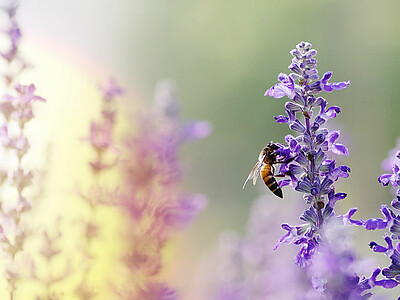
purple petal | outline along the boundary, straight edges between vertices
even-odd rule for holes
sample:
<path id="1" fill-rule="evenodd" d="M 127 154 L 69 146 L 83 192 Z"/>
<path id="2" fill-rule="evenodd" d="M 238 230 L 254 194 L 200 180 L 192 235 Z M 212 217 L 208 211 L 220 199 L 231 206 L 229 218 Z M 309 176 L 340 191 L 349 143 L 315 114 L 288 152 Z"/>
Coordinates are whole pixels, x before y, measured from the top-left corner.
<path id="1" fill-rule="evenodd" d="M 287 123 L 289 122 L 289 118 L 287 116 L 279 115 L 280 116 L 276 116 L 274 117 L 278 124 L 279 123 Z"/>
<path id="2" fill-rule="evenodd" d="M 264 93 L 264 96 L 270 96 L 276 98 L 281 98 L 285 96 L 286 95 L 285 91 L 284 91 L 279 87 L 283 84 L 279 83 L 273 86 Z"/>
<path id="3" fill-rule="evenodd" d="M 280 187 L 283 187 L 289 185 L 291 181 L 290 179 L 283 179 L 285 180 L 280 180 L 278 183 Z"/>
<path id="4" fill-rule="evenodd" d="M 389 250 L 385 247 L 380 245 L 375 242 L 371 241 L 369 245 L 371 249 L 375 252 L 380 253 L 386 253 L 387 250 Z"/>
<path id="5" fill-rule="evenodd" d="M 305 131 L 305 128 L 303 124 L 302 125 L 300 121 L 296 119 L 295 122 L 294 122 L 289 126 L 291 130 L 296 131 L 302 133 L 306 132 Z"/>
<path id="6" fill-rule="evenodd" d="M 332 131 L 334 132 L 330 132 L 327 137 L 329 142 L 329 143 L 334 144 L 337 139 L 339 138 L 340 132 L 338 131 Z"/>
<path id="7" fill-rule="evenodd" d="M 334 182 L 332 180 L 327 178 L 328 177 L 325 177 L 321 185 L 320 189 L 322 194 L 323 194 L 327 193 L 330 189 L 330 185 Z"/>
<path id="8" fill-rule="evenodd" d="M 282 229 L 289 231 L 287 233 L 280 238 L 278 242 L 273 249 L 273 250 L 277 250 L 283 243 L 289 244 L 294 240 L 296 233 L 296 228 L 289 225 L 290 224 L 285 223 L 281 225 Z"/>
<path id="9" fill-rule="evenodd" d="M 345 193 L 337 193 L 337 195 L 336 193 L 334 197 L 338 202 L 338 200 L 342 200 L 342 199 L 346 198 L 347 194 Z"/>
<path id="10" fill-rule="evenodd" d="M 353 215 L 357 212 L 357 208 L 352 208 L 348 210 L 348 212 L 344 215 L 343 216 L 343 221 L 345 225 L 350 225 L 350 224 L 359 226 L 363 226 L 364 223 L 363 220 L 353 220 L 351 219 Z"/>
<path id="11" fill-rule="evenodd" d="M 393 199 L 391 203 L 392 206 L 397 209 L 400 210 L 400 200 L 398 196 L 397 198 Z"/>
<path id="12" fill-rule="evenodd" d="M 289 171 L 291 174 L 295 174 L 296 175 L 304 173 L 304 169 L 303 168 L 299 166 L 294 164 L 290 164 L 289 167 Z"/>
<path id="13" fill-rule="evenodd" d="M 310 182 L 306 179 L 305 180 L 298 182 L 298 183 L 295 189 L 297 191 L 306 193 L 310 193 L 312 186 Z"/>
<path id="14" fill-rule="evenodd" d="M 378 182 L 382 184 L 383 186 L 387 186 L 390 182 L 390 180 L 392 176 L 392 174 L 383 174 L 378 177 Z"/>
<path id="15" fill-rule="evenodd" d="M 325 73 L 324 74 L 321 80 L 321 83 L 326 84 L 332 76 L 332 72 L 329 71 Z"/>
<path id="16" fill-rule="evenodd" d="M 367 220 L 364 224 L 365 228 L 368 230 L 375 230 L 378 226 L 378 222 L 383 220 L 379 219 L 375 219 L 374 218 Z"/>
<path id="17" fill-rule="evenodd" d="M 325 114 L 330 118 L 335 118 L 340 112 L 341 111 L 339 107 L 335 106 L 330 107 L 328 110 L 327 110 Z"/>
<path id="18" fill-rule="evenodd" d="M 343 81 L 345 82 L 334 83 L 330 83 L 326 84 L 328 85 L 330 89 L 337 90 L 341 90 L 345 88 L 350 85 L 350 81 Z"/>
<path id="19" fill-rule="evenodd" d="M 286 102 L 285 107 L 285 109 L 290 110 L 296 112 L 298 112 L 302 110 L 302 107 L 299 105 L 292 102 Z"/>
<path id="20" fill-rule="evenodd" d="M 349 175 L 348 173 L 351 171 L 349 167 L 344 165 L 339 167 L 340 171 L 339 176 L 343 178 L 347 178 Z"/>
<path id="21" fill-rule="evenodd" d="M 278 76 L 278 81 L 281 81 L 279 82 L 284 83 L 288 80 L 288 76 L 284 73 L 279 73 Z"/>
<path id="22" fill-rule="evenodd" d="M 334 153 L 340 155 L 344 155 L 349 156 L 349 152 L 347 148 L 344 145 L 340 144 L 333 144 L 331 150 Z"/>
<path id="23" fill-rule="evenodd" d="M 385 287 L 383 288 L 390 289 L 396 287 L 399 285 L 399 282 L 396 281 L 391 279 L 385 279 L 387 280 L 383 280 L 375 281 L 375 285 Z"/>

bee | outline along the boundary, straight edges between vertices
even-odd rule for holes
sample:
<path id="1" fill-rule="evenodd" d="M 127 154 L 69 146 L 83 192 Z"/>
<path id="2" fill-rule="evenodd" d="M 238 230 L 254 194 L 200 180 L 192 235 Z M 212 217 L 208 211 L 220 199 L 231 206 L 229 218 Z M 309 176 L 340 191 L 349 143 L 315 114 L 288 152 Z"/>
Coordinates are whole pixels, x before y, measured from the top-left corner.
<path id="1" fill-rule="evenodd" d="M 288 163 L 294 159 L 295 157 L 287 159 L 286 161 L 277 161 L 277 155 L 276 150 L 280 148 L 279 146 L 272 142 L 269 142 L 263 149 L 260 154 L 257 162 L 251 171 L 244 183 L 243 188 L 244 188 L 248 181 L 252 178 L 254 186 L 256 184 L 259 174 L 268 188 L 279 198 L 283 198 L 283 194 L 282 190 L 274 177 L 283 177 L 286 175 L 274 175 L 275 171 L 274 164 L 281 163 Z"/>

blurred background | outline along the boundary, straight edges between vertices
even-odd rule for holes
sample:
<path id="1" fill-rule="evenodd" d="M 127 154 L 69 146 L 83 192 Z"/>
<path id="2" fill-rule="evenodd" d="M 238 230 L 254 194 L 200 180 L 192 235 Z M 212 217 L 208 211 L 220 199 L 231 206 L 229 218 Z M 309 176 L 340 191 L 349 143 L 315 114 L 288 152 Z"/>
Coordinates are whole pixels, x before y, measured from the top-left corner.
<path id="1" fill-rule="evenodd" d="M 174 264 L 174 280 L 189 298 L 198 262 L 212 252 L 222 231 L 230 230 L 244 233 L 251 204 L 264 186 L 241 188 L 262 147 L 271 140 L 281 142 L 289 131 L 286 125 L 278 125 L 272 117 L 283 113 L 285 100 L 262 97 L 265 90 L 274 85 L 280 72 L 287 72 L 291 59 L 289 52 L 299 41 L 309 41 L 318 51 L 318 72 L 333 71 L 333 82 L 351 80 L 351 86 L 342 91 L 324 95 L 330 105 L 338 105 L 343 111 L 331 124 L 331 129 L 341 129 L 342 140 L 350 149 L 350 157 L 341 160 L 352 169 L 350 177 L 337 183 L 337 190 L 348 193 L 348 198 L 338 205 L 342 212 L 357 205 L 359 218 L 378 216 L 380 204 L 392 201 L 390 191 L 379 186 L 377 176 L 382 173 L 380 165 L 390 149 L 395 146 L 400 126 L 400 103 L 398 94 L 400 35 L 399 24 L 400 2 L 396 1 L 288 1 L 142 0 L 89 0 L 83 1 L 21 0 L 19 19 L 23 33 L 22 52 L 35 67 L 30 74 L 42 96 L 48 99 L 48 106 L 41 108 L 40 117 L 45 121 L 41 137 L 62 139 L 59 155 L 65 156 L 66 174 L 74 174 L 74 166 L 68 163 L 83 164 L 87 158 L 75 156 L 74 139 L 85 136 L 89 119 L 97 112 L 92 110 L 96 102 L 98 84 L 104 82 L 111 76 L 117 79 L 128 93 L 124 98 L 125 116 L 129 121 L 129 112 L 135 101 L 151 102 L 156 83 L 161 79 L 174 79 L 178 85 L 183 119 L 207 119 L 214 125 L 214 132 L 208 139 L 185 146 L 182 155 L 186 168 L 185 185 L 188 191 L 206 193 L 210 204 L 191 228 L 176 238 L 174 254 L 180 260 Z M 369 253 L 367 242 L 371 239 L 360 236 L 359 251 Z M 285 199 L 298 207 L 297 199 Z M 70 177 L 71 184 L 77 179 Z"/>

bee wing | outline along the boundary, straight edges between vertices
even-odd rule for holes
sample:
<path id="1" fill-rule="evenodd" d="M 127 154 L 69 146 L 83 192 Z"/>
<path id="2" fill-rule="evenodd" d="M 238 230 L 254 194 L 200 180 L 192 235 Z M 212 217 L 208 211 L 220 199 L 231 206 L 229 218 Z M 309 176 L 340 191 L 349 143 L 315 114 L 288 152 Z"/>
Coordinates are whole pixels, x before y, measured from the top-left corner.
<path id="1" fill-rule="evenodd" d="M 258 177 L 259 176 L 262 165 L 263 164 L 262 161 L 258 161 L 253 168 L 249 174 L 242 188 L 244 189 L 245 186 L 250 179 L 253 179 L 253 184 L 255 185 L 257 181 Z"/>

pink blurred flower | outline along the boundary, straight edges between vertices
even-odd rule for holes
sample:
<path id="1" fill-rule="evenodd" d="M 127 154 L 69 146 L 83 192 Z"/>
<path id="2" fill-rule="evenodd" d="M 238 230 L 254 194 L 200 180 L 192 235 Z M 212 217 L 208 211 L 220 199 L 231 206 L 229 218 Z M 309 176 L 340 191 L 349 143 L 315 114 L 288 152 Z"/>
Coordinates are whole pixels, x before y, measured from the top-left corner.
<path id="1" fill-rule="evenodd" d="M 15 110 L 15 108 L 13 104 L 13 101 L 14 97 L 7 95 L 6 95 L 2 98 L 4 98 L 4 101 L 0 103 L 0 112 L 2 113 L 8 123 L 10 120 L 10 118 L 12 114 Z"/>
<path id="2" fill-rule="evenodd" d="M 140 290 L 138 299 L 149 300 L 178 300 L 178 295 L 176 291 L 168 286 L 164 283 L 156 282 L 149 282 L 145 287 Z"/>
<path id="3" fill-rule="evenodd" d="M 124 94 L 125 92 L 118 84 L 115 79 L 111 78 L 109 81 L 107 86 L 105 87 L 100 87 L 101 90 L 105 99 L 108 100 L 110 100 L 118 96 L 120 96 Z"/>
<path id="4" fill-rule="evenodd" d="M 205 121 L 182 122 L 179 115 L 179 106 L 176 99 L 175 85 L 170 82 L 163 82 L 157 85 L 156 93 L 153 105 L 136 116 L 137 135 L 126 142 L 126 156 L 121 159 L 125 181 L 118 203 L 122 211 L 130 220 L 132 231 L 126 232 L 129 237 L 129 255 L 125 257 L 123 261 L 128 270 L 133 274 L 140 273 L 147 276 L 139 283 L 133 278 L 127 278 L 127 285 L 131 286 L 132 299 L 155 300 L 166 299 L 177 299 L 176 292 L 163 283 L 159 282 L 157 277 L 162 269 L 162 249 L 172 234 L 177 230 L 181 230 L 191 223 L 207 205 L 207 198 L 202 194 L 187 195 L 182 192 L 182 173 L 179 158 L 179 152 L 184 143 L 188 141 L 201 139 L 209 135 L 212 129 L 210 124 Z"/>
<path id="5" fill-rule="evenodd" d="M 164 224 L 172 228 L 179 229 L 183 228 L 192 222 L 198 214 L 206 208 L 207 204 L 207 199 L 204 195 L 200 194 L 185 196 L 178 200 L 176 204 L 173 205 L 162 210 L 160 216 L 162 216 Z"/>
<path id="6" fill-rule="evenodd" d="M 14 171 L 12 176 L 14 184 L 16 185 L 18 191 L 20 192 L 28 186 L 30 186 L 32 183 L 33 175 L 32 171 L 28 171 L 24 170 L 21 168 L 20 168 L 15 171 Z"/>
<path id="7" fill-rule="evenodd" d="M 91 122 L 90 127 L 90 137 L 89 139 L 91 144 L 96 150 L 101 151 L 106 149 L 111 146 L 112 142 L 112 127 L 107 124 L 101 124 L 93 122 Z"/>
<path id="8" fill-rule="evenodd" d="M 43 102 L 46 102 L 46 99 L 35 94 L 36 88 L 33 84 L 27 85 L 16 84 L 15 89 L 19 95 L 18 99 L 17 97 L 18 102 L 25 105 L 35 100 Z"/>

